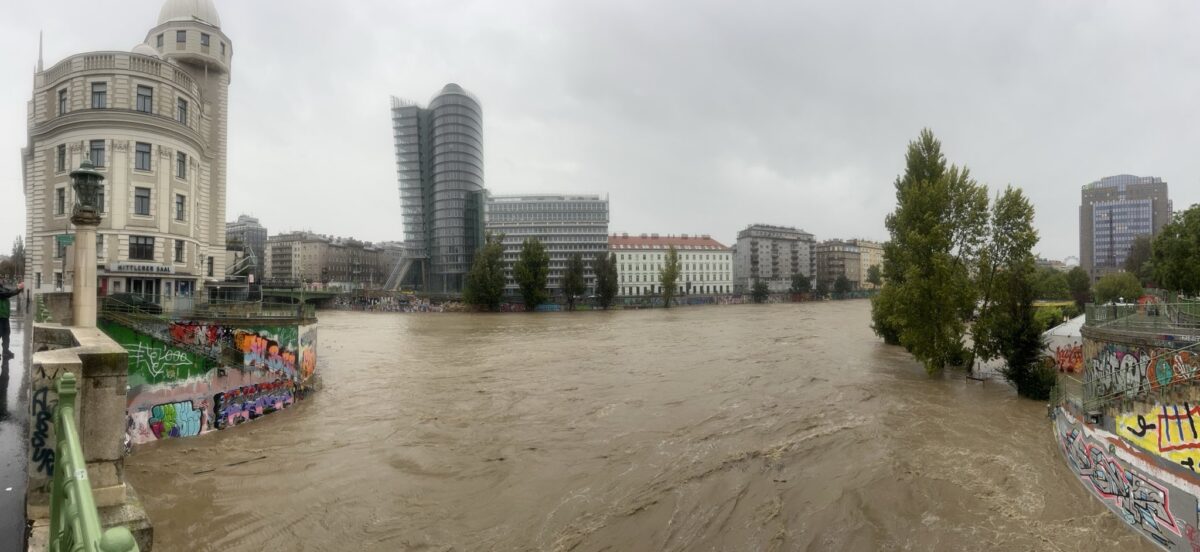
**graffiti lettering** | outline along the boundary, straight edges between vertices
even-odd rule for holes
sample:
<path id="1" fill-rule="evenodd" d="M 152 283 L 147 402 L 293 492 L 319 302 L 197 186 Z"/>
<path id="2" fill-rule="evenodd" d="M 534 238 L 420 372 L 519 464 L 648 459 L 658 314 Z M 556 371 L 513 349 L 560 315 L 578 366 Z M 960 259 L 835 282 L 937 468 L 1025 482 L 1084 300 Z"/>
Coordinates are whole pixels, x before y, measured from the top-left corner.
<path id="1" fill-rule="evenodd" d="M 1139 437 L 1144 437 L 1149 429 L 1156 429 L 1156 424 L 1149 424 L 1145 421 L 1145 417 L 1141 415 L 1137 415 L 1137 421 L 1138 429 L 1135 429 L 1129 426 L 1126 426 L 1129 432 Z"/>
<path id="2" fill-rule="evenodd" d="M 1121 464 L 1106 454 L 1100 445 L 1089 442 L 1084 438 L 1080 426 L 1069 427 L 1059 421 L 1061 445 L 1070 467 L 1093 491 L 1128 523 L 1159 544 L 1169 547 L 1173 544 L 1169 534 L 1180 535 L 1180 530 L 1170 509 L 1168 489 L 1142 474 Z"/>
<path id="3" fill-rule="evenodd" d="M 49 433 L 53 423 L 53 412 L 55 405 L 48 401 L 49 387 L 41 387 L 33 394 L 32 411 L 35 421 L 35 428 L 31 435 L 32 462 L 36 465 L 38 472 L 48 475 L 52 475 L 53 471 L 55 452 L 49 445 L 51 444 Z"/>
<path id="4" fill-rule="evenodd" d="M 1142 349 L 1113 344 L 1100 345 L 1085 339 L 1087 362 L 1085 378 L 1096 396 L 1111 396 L 1122 395 L 1132 397 L 1147 391 L 1157 390 L 1191 380 L 1200 369 L 1200 358 L 1190 352 L 1165 349 Z"/>
<path id="5" fill-rule="evenodd" d="M 149 421 L 149 425 L 156 438 L 160 439 L 166 436 L 175 437 L 183 437 L 199 435 L 201 428 L 201 418 L 200 411 L 193 408 L 191 400 L 160 405 L 153 407 Z"/>
<path id="6" fill-rule="evenodd" d="M 1083 352 L 1082 345 L 1078 344 L 1068 345 L 1060 346 L 1055 349 L 1055 359 L 1056 365 L 1059 371 L 1073 373 L 1081 373 L 1083 370 Z"/>
<path id="7" fill-rule="evenodd" d="M 278 380 L 274 382 L 245 386 L 223 393 L 217 394 L 213 397 L 214 427 L 221 429 L 248 421 L 291 405 L 294 401 L 295 385 L 292 380 Z"/>

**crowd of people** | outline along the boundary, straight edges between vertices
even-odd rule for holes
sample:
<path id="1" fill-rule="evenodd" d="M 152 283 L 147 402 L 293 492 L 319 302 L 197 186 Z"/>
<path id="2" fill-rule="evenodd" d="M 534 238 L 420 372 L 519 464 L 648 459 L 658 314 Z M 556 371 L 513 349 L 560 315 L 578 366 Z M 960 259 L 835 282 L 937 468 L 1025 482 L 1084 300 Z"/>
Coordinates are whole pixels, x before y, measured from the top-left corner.
<path id="1" fill-rule="evenodd" d="M 462 303 L 452 302 L 436 303 L 424 298 L 410 297 L 338 297 L 333 304 L 334 309 L 374 312 L 424 313 L 429 312 L 457 312 L 466 310 Z"/>

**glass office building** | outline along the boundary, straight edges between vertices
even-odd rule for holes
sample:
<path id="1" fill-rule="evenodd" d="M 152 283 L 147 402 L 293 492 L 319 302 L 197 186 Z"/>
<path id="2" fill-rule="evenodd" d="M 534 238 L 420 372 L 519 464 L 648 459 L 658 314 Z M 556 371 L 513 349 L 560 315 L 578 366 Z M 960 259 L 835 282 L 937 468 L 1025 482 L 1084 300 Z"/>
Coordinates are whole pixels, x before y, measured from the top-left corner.
<path id="1" fill-rule="evenodd" d="M 506 195 L 488 197 L 486 224 L 487 231 L 494 234 L 503 234 L 504 261 L 506 281 L 505 294 L 513 297 L 520 293 L 512 271 L 526 239 L 536 238 L 543 244 L 550 259 L 547 288 L 553 298 L 560 298 L 562 294 L 562 282 L 571 255 L 579 253 L 584 261 L 586 286 L 590 296 L 595 290 L 595 278 L 593 264 L 597 257 L 608 252 L 609 203 L 607 198 L 596 195 Z"/>
<path id="2" fill-rule="evenodd" d="M 1122 270 L 1130 249 L 1137 237 L 1144 235 L 1154 236 L 1171 218 L 1172 204 L 1168 197 L 1168 185 L 1157 177 L 1141 177 L 1130 175 L 1118 175 L 1103 178 L 1082 187 L 1082 200 L 1080 210 L 1080 265 L 1087 270 L 1094 283 L 1107 274 Z"/>
<path id="3" fill-rule="evenodd" d="M 458 85 L 446 84 L 426 109 L 413 102 L 392 97 L 392 116 L 405 239 L 404 256 L 398 269 L 398 279 L 402 284 L 433 293 L 460 293 L 475 252 L 482 245 L 485 195 L 483 174 L 482 113 L 478 100 Z"/>

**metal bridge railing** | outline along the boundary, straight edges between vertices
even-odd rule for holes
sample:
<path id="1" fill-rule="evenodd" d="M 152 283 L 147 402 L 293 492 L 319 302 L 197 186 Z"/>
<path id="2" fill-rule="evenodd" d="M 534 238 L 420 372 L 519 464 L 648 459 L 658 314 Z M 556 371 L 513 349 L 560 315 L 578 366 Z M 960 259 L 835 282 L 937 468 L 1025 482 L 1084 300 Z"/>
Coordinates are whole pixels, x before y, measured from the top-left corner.
<path id="1" fill-rule="evenodd" d="M 54 420 L 56 436 L 56 454 L 51 492 L 49 552 L 137 552 L 139 548 L 130 530 L 122 526 L 114 527 L 102 532 L 97 509 L 87 474 L 86 464 L 75 423 L 76 380 L 74 374 L 67 372 L 56 381 L 58 401 L 54 411 Z"/>

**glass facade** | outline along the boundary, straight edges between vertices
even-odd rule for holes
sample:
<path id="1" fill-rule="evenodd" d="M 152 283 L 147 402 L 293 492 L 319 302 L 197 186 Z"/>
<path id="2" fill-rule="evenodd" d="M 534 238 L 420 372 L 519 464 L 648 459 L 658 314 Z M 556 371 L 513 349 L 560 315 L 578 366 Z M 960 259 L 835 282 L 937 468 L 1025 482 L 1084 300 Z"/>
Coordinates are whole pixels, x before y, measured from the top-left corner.
<path id="1" fill-rule="evenodd" d="M 482 243 L 485 200 L 482 143 L 482 113 L 479 101 L 456 84 L 447 84 L 426 109 L 393 97 L 392 106 L 393 128 L 405 237 L 405 254 L 413 263 L 408 275 L 402 279 L 432 292 L 460 293 L 475 252 Z"/>
<path id="2" fill-rule="evenodd" d="M 595 280 L 592 265 L 595 259 L 608 251 L 609 202 L 597 195 L 561 196 L 539 195 L 489 196 L 487 203 L 486 228 L 488 232 L 504 235 L 503 243 L 506 278 L 505 293 L 514 296 L 518 294 L 518 286 L 511 271 L 518 258 L 524 242 L 527 238 L 537 238 L 544 245 L 550 260 L 547 287 L 553 297 L 561 294 L 562 282 L 571 255 L 578 253 L 583 258 L 585 267 L 585 282 L 590 294 L 594 292 Z"/>
<path id="3" fill-rule="evenodd" d="M 1131 175 L 1117 175 L 1104 178 L 1083 187 L 1080 214 L 1080 263 L 1095 281 L 1106 274 L 1122 270 L 1131 247 L 1139 236 L 1156 234 L 1171 217 L 1172 206 L 1168 196 L 1167 184 L 1157 177 L 1142 177 Z"/>

